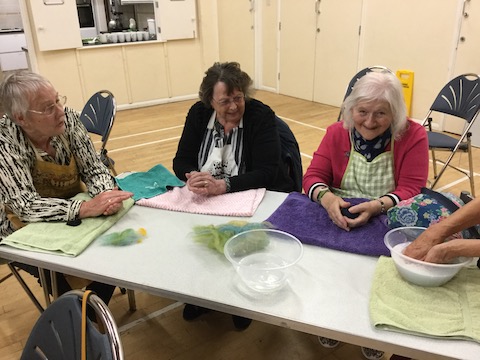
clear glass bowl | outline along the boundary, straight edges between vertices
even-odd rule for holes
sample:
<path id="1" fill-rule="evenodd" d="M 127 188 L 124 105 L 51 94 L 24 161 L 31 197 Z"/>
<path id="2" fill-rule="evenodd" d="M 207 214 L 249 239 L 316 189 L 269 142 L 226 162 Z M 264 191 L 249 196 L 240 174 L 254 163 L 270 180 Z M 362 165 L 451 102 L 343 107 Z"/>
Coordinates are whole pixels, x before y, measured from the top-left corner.
<path id="1" fill-rule="evenodd" d="M 224 248 L 224 253 L 228 260 L 232 263 L 243 282 L 250 288 L 259 292 L 272 292 L 281 289 L 287 282 L 289 269 L 300 260 L 303 254 L 303 245 L 297 238 L 285 232 L 272 229 L 256 229 L 243 232 L 234 236 L 227 241 Z"/>
<path id="2" fill-rule="evenodd" d="M 453 278 L 460 270 L 463 267 L 471 262 L 473 258 L 461 257 L 453 259 L 451 263 L 445 264 L 430 263 L 411 258 L 403 254 L 404 249 L 426 229 L 422 227 L 401 227 L 389 231 L 385 235 L 384 242 L 388 249 L 389 249 L 397 270 L 404 279 L 416 285 L 427 287 L 434 287 L 443 285 Z"/>

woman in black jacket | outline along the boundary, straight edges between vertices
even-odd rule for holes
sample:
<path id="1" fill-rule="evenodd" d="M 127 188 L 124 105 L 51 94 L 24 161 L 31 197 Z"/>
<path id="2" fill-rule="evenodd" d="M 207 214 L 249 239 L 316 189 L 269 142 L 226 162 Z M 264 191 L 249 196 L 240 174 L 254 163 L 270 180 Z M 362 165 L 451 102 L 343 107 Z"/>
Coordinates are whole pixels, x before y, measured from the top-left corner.
<path id="1" fill-rule="evenodd" d="M 188 188 L 193 192 L 204 195 L 216 195 L 232 192 L 258 188 L 266 188 L 270 190 L 289 192 L 294 190 L 293 181 L 288 174 L 286 163 L 282 162 L 280 139 L 274 112 L 267 105 L 250 97 L 252 81 L 248 74 L 242 71 L 238 63 L 216 63 L 208 69 L 200 87 L 199 95 L 201 100 L 192 106 L 188 113 L 185 125 L 173 163 L 174 173 L 181 179 L 187 181 Z"/>
<path id="2" fill-rule="evenodd" d="M 198 195 L 210 196 L 258 188 L 287 192 L 294 191 L 294 184 L 281 157 L 281 143 L 274 112 L 266 105 L 259 101 L 251 98 L 252 81 L 248 74 L 242 71 L 239 64 L 235 62 L 216 63 L 206 71 L 199 92 L 200 101 L 193 105 L 189 110 L 184 128 L 173 163 L 173 168 L 177 177 L 185 181 L 190 190 Z M 198 306 L 186 304 L 183 313 L 184 320 L 192 320 L 209 310 Z M 251 319 L 233 315 L 234 326 L 239 330 L 244 330 L 250 325 Z"/>

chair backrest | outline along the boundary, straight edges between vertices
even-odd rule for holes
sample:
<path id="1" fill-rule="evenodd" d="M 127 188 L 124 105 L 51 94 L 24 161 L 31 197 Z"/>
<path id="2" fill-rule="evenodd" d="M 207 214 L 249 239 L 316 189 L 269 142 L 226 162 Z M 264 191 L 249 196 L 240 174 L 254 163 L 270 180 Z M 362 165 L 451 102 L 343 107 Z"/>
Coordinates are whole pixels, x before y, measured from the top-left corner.
<path id="1" fill-rule="evenodd" d="M 361 70 L 353 77 L 349 83 L 345 93 L 344 100 L 349 96 L 353 88 L 353 87 L 358 80 L 365 75 L 370 72 L 376 71 L 379 72 L 388 72 L 393 73 L 391 70 L 384 66 L 378 65 L 373 65 L 375 66 L 367 67 Z"/>
<path id="2" fill-rule="evenodd" d="M 35 324 L 28 339 L 22 354 L 21 360 L 66 359 L 81 359 L 81 341 L 82 301 L 83 291 L 73 290 L 62 295 L 45 310 Z M 115 360 L 124 358 L 123 350 L 117 328 L 110 311 L 103 301 L 96 294 L 91 294 L 87 303 L 95 310 L 96 317 L 103 325 L 106 333 L 101 333 L 87 318 L 87 353 L 87 359 Z"/>
<path id="3" fill-rule="evenodd" d="M 289 174 L 293 181 L 294 185 L 295 191 L 300 192 L 302 191 L 302 185 L 303 171 L 300 152 L 298 143 L 293 133 L 289 127 L 287 123 L 277 116 L 276 117 L 276 122 L 280 137 L 281 143 L 282 158 L 284 162 L 287 166 Z"/>
<path id="4" fill-rule="evenodd" d="M 92 95 L 90 99 L 88 100 L 81 113 L 80 119 L 84 126 L 86 127 L 87 131 L 102 136 L 102 148 L 105 148 L 111 129 L 112 129 L 116 113 L 116 103 L 113 94 L 107 90 L 101 90 Z"/>
<path id="5" fill-rule="evenodd" d="M 467 73 L 456 77 L 448 82 L 441 90 L 434 101 L 430 109 L 432 111 L 436 111 L 461 118 L 470 123 L 475 119 L 480 109 L 480 79 L 477 74 Z"/>
<path id="6" fill-rule="evenodd" d="M 375 65 L 373 66 L 367 67 L 359 71 L 350 81 L 347 87 L 343 100 L 344 100 L 349 96 L 352 91 L 354 86 L 359 79 L 368 73 L 371 72 L 375 71 L 380 72 L 388 72 L 393 73 L 390 69 L 384 66 L 379 65 Z M 341 109 L 337 120 L 338 121 L 342 120 L 341 119 L 342 114 L 342 110 Z"/>

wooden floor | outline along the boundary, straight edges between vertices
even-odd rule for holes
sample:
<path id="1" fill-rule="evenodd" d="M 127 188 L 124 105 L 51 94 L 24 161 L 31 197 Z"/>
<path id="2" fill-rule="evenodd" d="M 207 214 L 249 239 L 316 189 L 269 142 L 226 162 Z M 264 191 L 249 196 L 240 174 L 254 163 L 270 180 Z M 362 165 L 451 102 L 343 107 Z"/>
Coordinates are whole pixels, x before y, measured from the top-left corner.
<path id="1" fill-rule="evenodd" d="M 138 311 L 130 313 L 126 296 L 117 291 L 109 305 L 119 326 L 126 356 L 128 360 L 161 359 L 190 360 L 207 359 L 249 360 L 286 359 L 362 360 L 363 356 L 357 346 L 343 344 L 334 350 L 322 348 L 315 336 L 255 321 L 245 332 L 235 332 L 230 315 L 212 312 L 192 322 L 185 322 L 182 318 L 182 304 L 143 293 L 136 293 Z M 127 171 L 145 171 L 159 163 L 170 169 L 187 111 L 194 101 L 186 101 L 145 108 L 118 112 L 115 124 L 108 145 L 109 153 L 116 162 L 116 168 L 119 173 Z M 312 154 L 322 139 L 326 127 L 337 119 L 338 108 L 266 92 L 257 92 L 256 97 L 271 106 L 273 110 L 289 124 L 299 142 L 304 170 L 308 167 Z M 24 344 L 39 314 L 14 278 L 9 278 L 0 284 L 0 360 L 19 359 Z M 462 190 L 469 190 L 469 184 L 460 173 L 449 170 L 442 179 L 439 185 L 441 189 L 458 194 Z M 36 280 L 26 275 L 28 282 L 40 297 L 41 292 Z M 466 154 L 455 159 L 455 164 L 465 168 L 467 163 Z M 9 273 L 7 266 L 0 266 L 0 278 Z M 474 164 L 478 163 L 480 150 L 474 149 L 475 155 Z M 477 175 L 476 185 L 480 190 L 480 181 Z"/>

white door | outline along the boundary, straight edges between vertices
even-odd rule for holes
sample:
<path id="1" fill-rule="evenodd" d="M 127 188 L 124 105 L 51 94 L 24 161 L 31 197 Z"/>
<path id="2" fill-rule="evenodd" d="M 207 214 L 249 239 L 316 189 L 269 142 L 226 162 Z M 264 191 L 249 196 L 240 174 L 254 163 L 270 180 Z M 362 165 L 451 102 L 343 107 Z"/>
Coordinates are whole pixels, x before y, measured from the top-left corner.
<path id="1" fill-rule="evenodd" d="M 280 7 L 281 20 L 280 23 L 280 31 L 279 90 L 281 94 L 292 96 L 308 100 L 313 100 L 314 69 L 315 59 L 316 15 L 316 7 L 317 1 L 313 0 L 281 0 Z"/>
<path id="2" fill-rule="evenodd" d="M 256 44 L 256 50 L 257 60 L 256 58 L 257 70 L 256 83 L 260 89 L 262 89 L 276 92 L 278 88 L 278 59 L 279 51 L 278 47 L 279 31 L 278 32 L 279 24 L 279 0 L 257 0 L 256 23 L 255 35 L 259 40 Z"/>
<path id="3" fill-rule="evenodd" d="M 346 87 L 351 78 L 357 71 L 359 44 L 359 33 L 362 16 L 362 0 L 312 0 L 306 1 L 282 0 L 280 10 L 281 16 L 280 39 L 280 76 L 279 87 L 280 93 L 330 105 L 339 106 L 343 99 Z"/>
<path id="4" fill-rule="evenodd" d="M 217 0 L 218 8 L 218 19 L 219 57 L 221 62 L 234 61 L 240 63 L 242 70 L 246 72 L 253 78 L 255 73 L 254 30 L 254 0 Z"/>
<path id="5" fill-rule="evenodd" d="M 26 1 L 26 4 L 30 6 L 30 11 L 33 21 L 32 30 L 36 35 L 38 47 L 40 51 L 67 49 L 74 48 L 82 46 L 82 41 L 80 33 L 80 28 L 76 4 L 74 1 L 60 0 L 44 0 L 42 1 Z"/>
<path id="6" fill-rule="evenodd" d="M 478 45 L 478 37 L 480 33 L 480 3 L 473 1 L 462 1 L 461 22 L 461 26 L 456 53 L 454 70 L 451 77 L 453 78 L 461 74 L 468 73 L 480 74 L 480 48 Z M 459 134 L 464 130 L 465 122 L 451 117 L 446 117 L 444 123 L 444 130 L 450 132 Z M 480 122 L 477 118 L 477 122 L 472 126 L 472 144 L 476 146 L 480 146 Z"/>
<path id="7" fill-rule="evenodd" d="M 361 20 L 362 16 L 362 0 L 322 0 L 317 3 L 318 8 L 316 49 L 315 53 L 314 86 L 313 101 L 334 106 L 340 106 L 343 100 L 346 88 L 351 79 L 357 72 Z"/>
<path id="8" fill-rule="evenodd" d="M 458 0 L 443 0 L 439 6 L 439 0 L 363 0 L 362 29 L 359 68 L 374 65 L 383 65 L 394 71 L 401 70 L 410 70 L 414 72 L 412 110 L 411 114 L 415 118 L 420 119 L 424 117 L 432 104 L 437 94 L 449 79 L 449 71 L 452 59 L 452 47 L 456 37 Z"/>
<path id="9" fill-rule="evenodd" d="M 195 38 L 197 37 L 196 5 L 195 0 L 172 1 L 168 0 L 159 0 L 159 5 L 157 8 L 156 17 L 160 18 L 161 38 L 164 40 L 169 40 Z"/>

